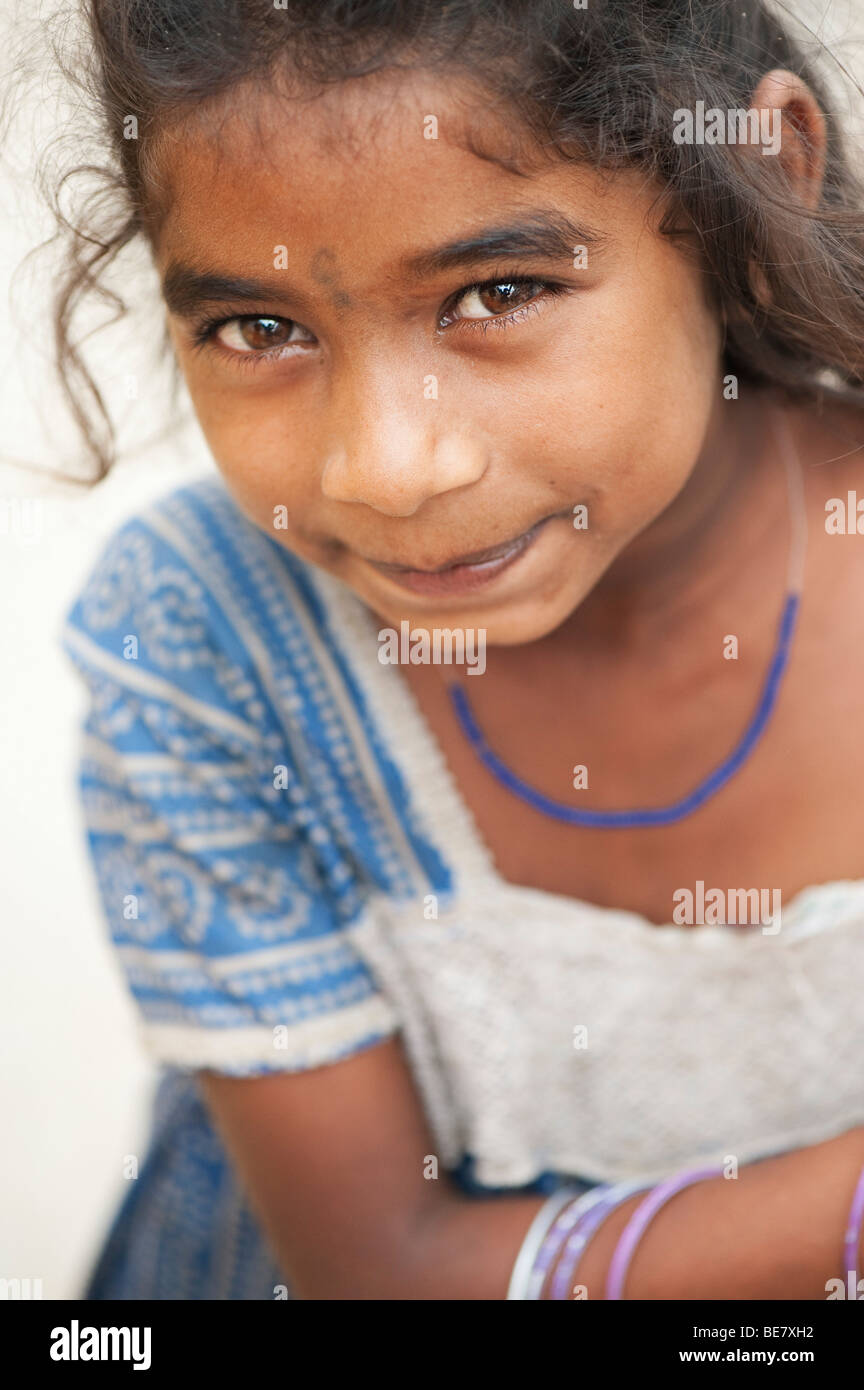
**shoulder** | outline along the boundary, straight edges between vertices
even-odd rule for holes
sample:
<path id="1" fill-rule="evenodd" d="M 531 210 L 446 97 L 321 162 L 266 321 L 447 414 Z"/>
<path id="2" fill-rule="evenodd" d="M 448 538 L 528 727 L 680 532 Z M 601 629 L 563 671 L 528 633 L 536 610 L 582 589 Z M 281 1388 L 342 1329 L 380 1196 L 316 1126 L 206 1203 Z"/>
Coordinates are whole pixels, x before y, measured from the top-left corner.
<path id="1" fill-rule="evenodd" d="M 409 892 L 430 873 L 447 885 L 450 874 L 419 818 L 410 790 L 394 760 L 392 731 L 382 727 L 371 685 L 358 675 L 358 648 L 369 635 L 359 627 L 359 602 L 347 589 L 335 599 L 336 580 L 320 575 L 244 516 L 219 478 L 205 478 L 176 489 L 129 519 L 110 537 L 66 616 L 61 643 L 90 690 L 87 733 L 124 761 L 124 776 L 137 775 L 145 757 L 179 760 L 186 784 L 197 767 L 229 762 L 233 775 L 244 776 L 249 802 L 278 793 L 279 816 L 297 823 L 322 860 L 333 857 L 334 872 L 351 881 L 332 843 L 350 845 L 351 858 L 391 892 Z"/>
<path id="2" fill-rule="evenodd" d="M 62 646 L 86 679 L 110 682 L 182 704 L 194 701 L 199 712 L 206 707 L 230 711 L 249 734 L 274 720 L 274 706 L 290 709 L 297 699 L 296 672 L 309 664 L 314 650 L 327 642 L 324 619 L 309 568 L 244 516 L 218 477 L 205 477 L 163 495 L 124 522 L 105 542 L 85 580 L 65 613 Z"/>
<path id="3" fill-rule="evenodd" d="M 219 481 L 204 479 L 171 492 L 132 517 L 109 538 L 67 615 L 62 642 L 91 693 L 81 750 L 80 783 L 88 839 L 107 921 L 141 1011 L 148 1045 L 162 1062 L 242 1074 L 301 1069 L 340 1059 L 394 1031 L 395 1019 L 351 943 L 349 928 L 363 916 L 367 894 L 358 866 L 376 862 L 377 844 L 365 806 L 356 806 L 321 754 L 332 750 L 331 723 L 318 718 L 310 650 L 324 639 L 307 568 L 244 517 Z"/>

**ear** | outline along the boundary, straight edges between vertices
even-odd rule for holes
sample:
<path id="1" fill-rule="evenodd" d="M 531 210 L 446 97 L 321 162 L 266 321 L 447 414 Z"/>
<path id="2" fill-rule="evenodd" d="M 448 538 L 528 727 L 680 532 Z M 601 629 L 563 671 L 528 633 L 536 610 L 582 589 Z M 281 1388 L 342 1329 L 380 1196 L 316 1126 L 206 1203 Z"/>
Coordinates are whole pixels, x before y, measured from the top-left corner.
<path id="1" fill-rule="evenodd" d="M 751 107 L 765 112 L 780 111 L 780 116 L 769 118 L 780 122 L 780 147 L 777 157 L 803 204 L 812 209 L 818 205 L 824 177 L 827 145 L 827 122 L 821 107 L 808 85 L 797 75 L 788 70 L 774 69 L 762 78 L 753 95 Z"/>

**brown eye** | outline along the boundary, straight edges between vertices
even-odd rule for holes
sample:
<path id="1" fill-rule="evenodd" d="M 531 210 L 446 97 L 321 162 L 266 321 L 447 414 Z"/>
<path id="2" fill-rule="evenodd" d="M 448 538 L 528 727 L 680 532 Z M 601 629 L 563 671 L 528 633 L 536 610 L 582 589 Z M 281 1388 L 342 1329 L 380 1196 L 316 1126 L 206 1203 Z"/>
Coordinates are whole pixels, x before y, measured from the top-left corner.
<path id="1" fill-rule="evenodd" d="M 539 282 L 515 281 L 492 282 L 467 290 L 455 303 L 452 318 L 472 320 L 497 317 L 519 308 L 535 299 L 544 286 Z"/>
<path id="2" fill-rule="evenodd" d="M 311 335 L 293 320 L 263 315 L 235 318 L 221 325 L 215 336 L 222 345 L 234 351 L 245 353 L 260 353 L 279 348 L 295 342 L 311 341 Z"/>

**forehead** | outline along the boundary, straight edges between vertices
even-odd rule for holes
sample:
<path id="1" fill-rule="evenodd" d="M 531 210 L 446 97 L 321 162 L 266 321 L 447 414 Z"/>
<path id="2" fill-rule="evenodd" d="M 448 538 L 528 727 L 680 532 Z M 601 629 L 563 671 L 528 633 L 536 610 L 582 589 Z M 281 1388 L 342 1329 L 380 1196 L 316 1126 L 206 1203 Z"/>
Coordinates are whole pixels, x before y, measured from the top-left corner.
<path id="1" fill-rule="evenodd" d="M 176 260 L 218 264 L 253 273 L 273 264 L 274 248 L 282 245 L 314 275 L 331 276 L 340 265 L 353 276 L 384 277 L 419 249 L 541 206 L 561 209 L 583 225 L 621 229 L 621 217 L 642 220 L 647 204 L 643 175 L 602 175 L 585 164 L 545 153 L 515 113 L 469 78 L 387 70 L 310 95 L 251 85 L 169 129 L 160 143 L 157 169 L 166 207 L 156 244 L 161 265 Z"/>

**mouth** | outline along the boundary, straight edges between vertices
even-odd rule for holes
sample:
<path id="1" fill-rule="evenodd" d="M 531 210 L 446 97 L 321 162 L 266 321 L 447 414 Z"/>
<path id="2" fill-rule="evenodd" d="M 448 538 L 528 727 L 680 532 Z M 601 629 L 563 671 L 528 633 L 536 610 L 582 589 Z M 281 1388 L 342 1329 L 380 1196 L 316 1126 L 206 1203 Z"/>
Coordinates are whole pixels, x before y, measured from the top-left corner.
<path id="1" fill-rule="evenodd" d="M 481 551 L 459 556 L 435 568 L 425 569 L 368 560 L 372 567 L 402 588 L 420 594 L 437 595 L 465 593 L 486 585 L 517 561 L 533 544 L 549 522 L 570 512 L 563 512 L 548 516 L 517 537 Z"/>

